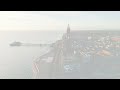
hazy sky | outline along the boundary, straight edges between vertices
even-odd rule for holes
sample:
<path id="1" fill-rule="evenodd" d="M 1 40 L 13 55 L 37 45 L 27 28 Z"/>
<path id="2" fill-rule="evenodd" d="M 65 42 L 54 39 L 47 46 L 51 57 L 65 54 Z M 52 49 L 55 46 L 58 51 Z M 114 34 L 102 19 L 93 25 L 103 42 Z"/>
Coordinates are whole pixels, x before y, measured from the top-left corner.
<path id="1" fill-rule="evenodd" d="M 66 30 L 67 24 L 69 23 L 71 27 L 71 29 L 75 30 L 86 29 L 120 29 L 120 11 L 0 11 L 0 30 Z"/>

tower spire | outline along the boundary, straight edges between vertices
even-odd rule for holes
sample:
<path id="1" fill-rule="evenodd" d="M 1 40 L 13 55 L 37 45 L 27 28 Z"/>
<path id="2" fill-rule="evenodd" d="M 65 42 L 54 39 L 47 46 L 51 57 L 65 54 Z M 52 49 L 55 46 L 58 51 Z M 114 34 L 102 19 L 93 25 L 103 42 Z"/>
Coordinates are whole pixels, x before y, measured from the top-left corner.
<path id="1" fill-rule="evenodd" d="M 70 32 L 70 27 L 68 23 L 67 31 L 68 35 Z"/>
<path id="2" fill-rule="evenodd" d="M 67 37 L 69 40 L 70 36 L 70 27 L 68 23 L 67 32 Z"/>

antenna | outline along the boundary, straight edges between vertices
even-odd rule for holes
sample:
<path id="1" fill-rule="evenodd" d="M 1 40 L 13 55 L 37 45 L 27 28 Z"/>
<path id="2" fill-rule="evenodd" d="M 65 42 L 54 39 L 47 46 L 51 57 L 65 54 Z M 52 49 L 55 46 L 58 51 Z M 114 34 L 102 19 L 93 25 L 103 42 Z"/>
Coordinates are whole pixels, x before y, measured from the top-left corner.
<path id="1" fill-rule="evenodd" d="M 68 23 L 67 32 L 68 33 L 70 33 L 70 27 Z"/>

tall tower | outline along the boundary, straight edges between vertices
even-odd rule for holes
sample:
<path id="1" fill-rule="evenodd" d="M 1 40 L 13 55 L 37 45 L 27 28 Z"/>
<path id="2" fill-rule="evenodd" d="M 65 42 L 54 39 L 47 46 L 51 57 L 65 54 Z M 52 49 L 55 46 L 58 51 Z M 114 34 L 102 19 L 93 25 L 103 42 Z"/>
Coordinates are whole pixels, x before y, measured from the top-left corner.
<path id="1" fill-rule="evenodd" d="M 69 40 L 70 36 L 70 27 L 68 23 L 67 32 L 67 37 Z"/>

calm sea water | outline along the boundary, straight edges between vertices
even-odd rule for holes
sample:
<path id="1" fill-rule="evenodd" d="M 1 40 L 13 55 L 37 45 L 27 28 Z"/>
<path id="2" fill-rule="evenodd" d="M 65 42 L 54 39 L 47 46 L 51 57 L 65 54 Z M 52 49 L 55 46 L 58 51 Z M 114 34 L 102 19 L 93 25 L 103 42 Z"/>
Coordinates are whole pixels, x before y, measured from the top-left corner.
<path id="1" fill-rule="evenodd" d="M 10 47 L 9 44 L 15 41 L 19 41 L 25 43 L 50 43 L 55 42 L 55 41 L 60 39 L 62 36 L 64 32 L 63 31 L 59 32 L 61 31 L 0 31 L 0 79 L 29 79 L 33 78 L 32 65 L 33 61 L 41 55 L 45 53 L 45 52 L 49 50 L 49 48 L 47 47 L 42 48 L 40 47 L 23 47 L 25 46 L 17 47 Z"/>

